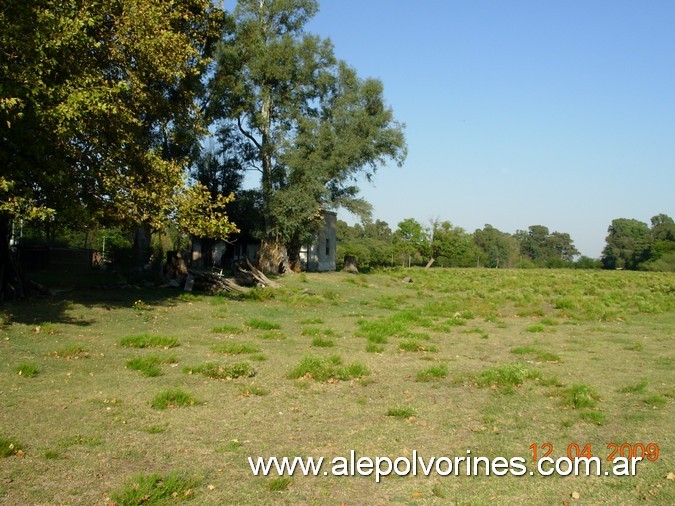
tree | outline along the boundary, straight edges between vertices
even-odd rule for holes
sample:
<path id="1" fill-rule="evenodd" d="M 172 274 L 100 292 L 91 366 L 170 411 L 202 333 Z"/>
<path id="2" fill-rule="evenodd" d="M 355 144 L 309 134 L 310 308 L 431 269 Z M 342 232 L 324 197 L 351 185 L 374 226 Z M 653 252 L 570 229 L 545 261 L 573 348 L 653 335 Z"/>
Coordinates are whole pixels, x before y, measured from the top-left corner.
<path id="1" fill-rule="evenodd" d="M 223 13 L 206 0 L 175 0 L 167 3 L 150 0 L 113 0 L 87 1 L 27 0 L 7 2 L 0 12 L 0 164 L 3 168 L 4 201 L 30 203 L 32 212 L 10 212 L 4 204 L 0 210 L 0 247 L 3 265 L 9 256 L 9 225 L 12 219 L 50 216 L 58 223 L 74 225 L 84 222 L 143 224 L 158 229 L 175 209 L 175 196 L 181 192 L 186 153 L 196 134 L 199 112 L 195 106 L 200 74 L 208 63 L 208 53 L 221 32 Z M 17 287 L 16 275 L 3 269 L 0 285 L 3 294 Z"/>
<path id="2" fill-rule="evenodd" d="M 469 267 L 475 265 L 478 254 L 477 248 L 474 243 L 471 234 L 466 233 L 463 228 L 454 226 L 448 221 L 444 221 L 432 220 L 431 255 L 434 259 L 443 258 L 443 266 L 458 267 Z"/>
<path id="3" fill-rule="evenodd" d="M 366 268 L 389 265 L 392 263 L 393 248 L 392 241 L 393 234 L 387 223 L 378 219 L 374 222 L 368 221 L 362 225 L 358 223 L 350 227 L 345 221 L 337 220 L 338 258 L 340 260 L 349 255 L 354 257 L 359 268 Z"/>
<path id="4" fill-rule="evenodd" d="M 393 235 L 393 240 L 394 250 L 405 257 L 410 267 L 413 257 L 420 258 L 426 256 L 429 252 L 430 246 L 428 233 L 419 222 L 412 218 L 408 218 L 400 222 L 397 229 Z"/>
<path id="5" fill-rule="evenodd" d="M 603 250 L 602 257 L 603 266 L 607 269 L 626 269 L 633 270 L 637 269 L 640 263 L 647 260 L 651 241 L 651 233 L 649 227 L 643 222 L 633 219 L 619 218 L 621 219 L 614 219 L 608 230 L 608 234 L 606 238 L 606 245 Z"/>
<path id="6" fill-rule="evenodd" d="M 505 268 L 512 267 L 518 258 L 519 250 L 519 246 L 515 238 L 509 234 L 501 231 L 486 223 L 483 229 L 477 229 L 473 235 L 475 243 L 482 252 L 479 258 L 479 262 L 488 267 L 501 268 Z"/>
<path id="7" fill-rule="evenodd" d="M 235 123 L 243 146 L 256 154 L 251 164 L 260 172 L 263 228 L 259 267 L 266 273 L 277 272 L 287 255 L 293 260 L 299 252 L 300 245 L 310 238 L 321 219 L 323 206 L 343 206 L 366 217 L 370 207 L 357 196 L 358 188 L 352 183 L 358 174 L 365 174 L 368 179 L 385 160 L 392 159 L 401 164 L 405 156 L 405 143 L 401 125 L 394 120 L 392 110 L 383 102 L 381 82 L 372 79 L 360 80 L 354 70 L 335 58 L 331 42 L 303 32 L 304 26 L 318 10 L 316 0 L 240 0 L 235 10 L 236 25 L 233 33 L 226 33 L 219 53 L 217 70 L 213 80 L 213 111 L 222 121 Z"/>

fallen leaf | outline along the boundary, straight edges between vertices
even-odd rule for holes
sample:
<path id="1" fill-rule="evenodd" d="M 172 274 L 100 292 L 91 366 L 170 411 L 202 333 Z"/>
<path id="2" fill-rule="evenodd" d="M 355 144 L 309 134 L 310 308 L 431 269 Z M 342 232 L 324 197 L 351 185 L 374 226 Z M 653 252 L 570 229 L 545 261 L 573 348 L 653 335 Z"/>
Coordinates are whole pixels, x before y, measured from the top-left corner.
<path id="1" fill-rule="evenodd" d="M 571 497 L 574 499 L 580 499 L 580 495 L 577 491 L 573 491 L 575 492 L 572 492 Z"/>
<path id="2" fill-rule="evenodd" d="M 208 490 L 214 490 L 215 488 L 215 486 L 211 484 L 210 484 L 207 486 Z"/>
<path id="3" fill-rule="evenodd" d="M 671 472 L 669 472 L 666 477 L 667 480 L 675 481 L 675 473 Z"/>

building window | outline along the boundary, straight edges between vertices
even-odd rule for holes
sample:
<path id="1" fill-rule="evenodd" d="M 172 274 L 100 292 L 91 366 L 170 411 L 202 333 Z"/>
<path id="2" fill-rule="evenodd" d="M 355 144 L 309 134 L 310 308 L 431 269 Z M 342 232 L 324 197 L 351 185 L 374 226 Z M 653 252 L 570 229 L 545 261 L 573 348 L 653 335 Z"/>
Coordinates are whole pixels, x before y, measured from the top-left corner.
<path id="1" fill-rule="evenodd" d="M 327 257 L 330 256 L 330 240 L 328 237 L 326 240 L 326 246 L 325 253 Z"/>

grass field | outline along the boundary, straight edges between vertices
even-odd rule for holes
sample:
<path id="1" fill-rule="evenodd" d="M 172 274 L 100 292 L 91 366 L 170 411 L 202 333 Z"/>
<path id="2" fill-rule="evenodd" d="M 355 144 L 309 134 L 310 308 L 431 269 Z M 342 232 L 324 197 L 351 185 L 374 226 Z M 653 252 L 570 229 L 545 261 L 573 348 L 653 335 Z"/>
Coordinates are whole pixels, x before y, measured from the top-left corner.
<path id="1" fill-rule="evenodd" d="M 411 270 L 359 275 L 338 273 L 297 275 L 281 279 L 281 290 L 256 290 L 241 300 L 150 288 L 88 289 L 80 285 L 51 299 L 33 299 L 0 309 L 0 504 L 168 504 L 185 500 L 204 504 L 675 504 L 674 413 L 675 275 L 654 273 L 558 270 Z M 386 476 L 377 484 L 373 476 L 254 477 L 246 457 L 348 457 L 352 449 L 358 457 L 451 457 L 526 458 L 531 471 L 534 447 L 541 456 L 551 444 L 553 458 L 591 446 L 592 454 L 606 460 L 615 445 L 641 452 L 643 444 L 652 460 L 639 463 L 637 476 L 438 476 Z M 415 283 L 401 282 L 408 275 Z"/>

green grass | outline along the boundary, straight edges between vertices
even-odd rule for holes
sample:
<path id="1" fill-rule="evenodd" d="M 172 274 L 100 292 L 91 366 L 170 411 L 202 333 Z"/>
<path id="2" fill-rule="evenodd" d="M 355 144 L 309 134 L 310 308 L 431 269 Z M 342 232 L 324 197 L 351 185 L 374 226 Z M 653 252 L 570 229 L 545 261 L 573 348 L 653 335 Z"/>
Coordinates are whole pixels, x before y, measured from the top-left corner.
<path id="1" fill-rule="evenodd" d="M 261 351 L 260 347 L 255 345 L 244 343 L 239 343 L 230 342 L 214 345 L 211 349 L 215 352 L 228 355 L 233 355 L 248 354 L 257 353 Z"/>
<path id="2" fill-rule="evenodd" d="M 139 474 L 128 480 L 127 484 L 115 490 L 110 495 L 111 500 L 119 506 L 160 505 L 174 503 L 192 499 L 196 493 L 196 489 L 200 483 L 200 478 L 175 471 L 165 475 L 155 473 L 149 474 Z"/>
<path id="3" fill-rule="evenodd" d="M 675 274 L 619 271 L 393 268 L 354 277 L 340 272 L 277 277 L 281 287 L 252 297 L 181 297 L 181 292 L 141 285 L 116 289 L 119 273 L 86 273 L 97 283 L 44 299 L 28 299 L 3 305 L 4 322 L 0 334 L 0 433 L 22 450 L 0 461 L 0 502 L 10 504 L 109 504 L 125 489 L 143 488 L 131 477 L 157 475 L 162 482 L 176 469 L 185 478 L 200 477 L 200 483 L 188 486 L 194 504 L 348 504 L 365 497 L 378 504 L 543 504 L 565 502 L 575 490 L 587 504 L 675 504 L 675 491 L 666 477 L 672 470 L 673 368 L 672 337 L 675 326 Z M 659 444 L 660 459 L 641 463 L 636 477 L 599 479 L 473 476 L 438 477 L 389 476 L 378 483 L 371 477 L 296 477 L 275 491 L 271 478 L 252 476 L 247 456 L 347 457 L 351 448 L 358 456 L 411 457 L 413 448 L 421 457 L 481 455 L 530 457 L 529 445 L 552 443 L 554 457 L 565 456 L 569 444 L 592 444 L 593 454 L 605 459 L 607 443 Z M 150 378 L 124 366 L 129 361 L 172 355 L 179 364 L 159 364 L 161 375 Z M 137 349 L 120 345 L 122 337 L 171 336 L 180 346 L 163 351 L 164 346 Z M 40 372 L 33 380 L 18 374 L 18 365 L 35 364 Z M 151 501 L 152 486 L 140 500 L 170 504 L 182 498 L 178 495 Z M 314 337 L 333 341 L 334 347 L 312 347 Z M 76 359 L 53 358 L 72 346 Z M 268 330 L 246 324 L 258 320 L 279 328 Z M 261 349 L 251 353 L 218 353 L 244 351 L 239 344 Z M 541 325 L 542 332 L 527 332 L 531 325 Z M 406 275 L 416 280 L 413 284 L 400 282 Z M 154 409 L 153 397 L 167 408 Z M 143 309 L 133 307 L 135 300 L 143 300 Z M 401 351 L 401 342 L 416 351 Z"/>
<path id="4" fill-rule="evenodd" d="M 39 373 L 39 368 L 36 364 L 32 363 L 21 363 L 16 369 L 17 375 L 27 378 L 31 378 L 36 377 Z"/>
<path id="5" fill-rule="evenodd" d="M 278 330 L 282 328 L 280 324 L 261 319 L 256 318 L 248 320 L 245 325 L 251 329 L 262 330 Z"/>
<path id="6" fill-rule="evenodd" d="M 387 409 L 386 416 L 391 417 L 402 419 L 407 419 L 416 415 L 416 410 L 411 407 L 396 407 Z"/>
<path id="7" fill-rule="evenodd" d="M 333 340 L 320 337 L 317 336 L 312 339 L 312 346 L 317 347 L 334 347 L 335 345 L 334 341 Z"/>
<path id="8" fill-rule="evenodd" d="M 81 344 L 72 344 L 61 348 L 53 352 L 53 356 L 58 359 L 63 359 L 70 360 L 84 358 L 88 358 L 89 354 L 88 350 Z"/>
<path id="9" fill-rule="evenodd" d="M 153 347 L 168 349 L 179 346 L 179 342 L 177 338 L 168 336 L 145 334 L 129 336 L 121 339 L 119 343 L 121 347 L 136 348 L 140 348 L 138 349 Z"/>
<path id="10" fill-rule="evenodd" d="M 0 435 L 0 458 L 4 458 L 12 456 L 17 454 L 17 452 L 22 451 L 22 446 L 17 440 Z"/>
<path id="11" fill-rule="evenodd" d="M 267 483 L 267 488 L 272 492 L 280 492 L 284 491 L 288 489 L 292 483 L 292 478 L 288 477 L 278 477 L 276 478 L 270 478 Z"/>
<path id="12" fill-rule="evenodd" d="M 129 369 L 137 371 L 147 377 L 155 377 L 162 374 L 162 364 L 172 364 L 177 362 L 177 358 L 173 355 L 169 356 L 151 355 L 144 357 L 135 357 L 127 361 L 125 365 Z"/>
<path id="13" fill-rule="evenodd" d="M 417 372 L 416 377 L 417 381 L 426 382 L 438 379 L 446 378 L 449 373 L 448 366 L 444 364 L 440 364 L 423 369 Z"/>
<path id="14" fill-rule="evenodd" d="M 482 387 L 515 387 L 520 386 L 528 380 L 537 379 L 541 378 L 541 372 L 528 368 L 520 364 L 511 364 L 487 369 L 480 372 L 476 377 L 476 383 Z"/>
<path id="15" fill-rule="evenodd" d="M 332 380 L 343 380 L 356 379 L 370 374 L 368 369 L 363 363 L 353 363 L 345 366 L 342 362 L 342 358 L 338 355 L 332 355 L 325 358 L 314 356 L 305 356 L 288 374 L 289 379 L 295 379 L 306 378 L 321 382 Z"/>
<path id="16" fill-rule="evenodd" d="M 213 362 L 210 362 L 199 365 L 190 367 L 186 367 L 182 370 L 188 374 L 198 374 L 213 379 L 219 379 L 228 380 L 243 377 L 252 377 L 256 375 L 256 371 L 248 362 L 240 362 L 228 365 L 224 365 Z"/>
<path id="17" fill-rule="evenodd" d="M 180 389 L 172 389 L 160 393 L 155 396 L 150 405 L 155 409 L 163 410 L 169 408 L 186 407 L 201 403 L 190 394 Z"/>
<path id="18" fill-rule="evenodd" d="M 566 404 L 576 409 L 591 408 L 596 407 L 598 402 L 600 399 L 596 391 L 590 386 L 583 384 L 575 384 L 566 389 L 564 393 L 564 396 Z"/>

